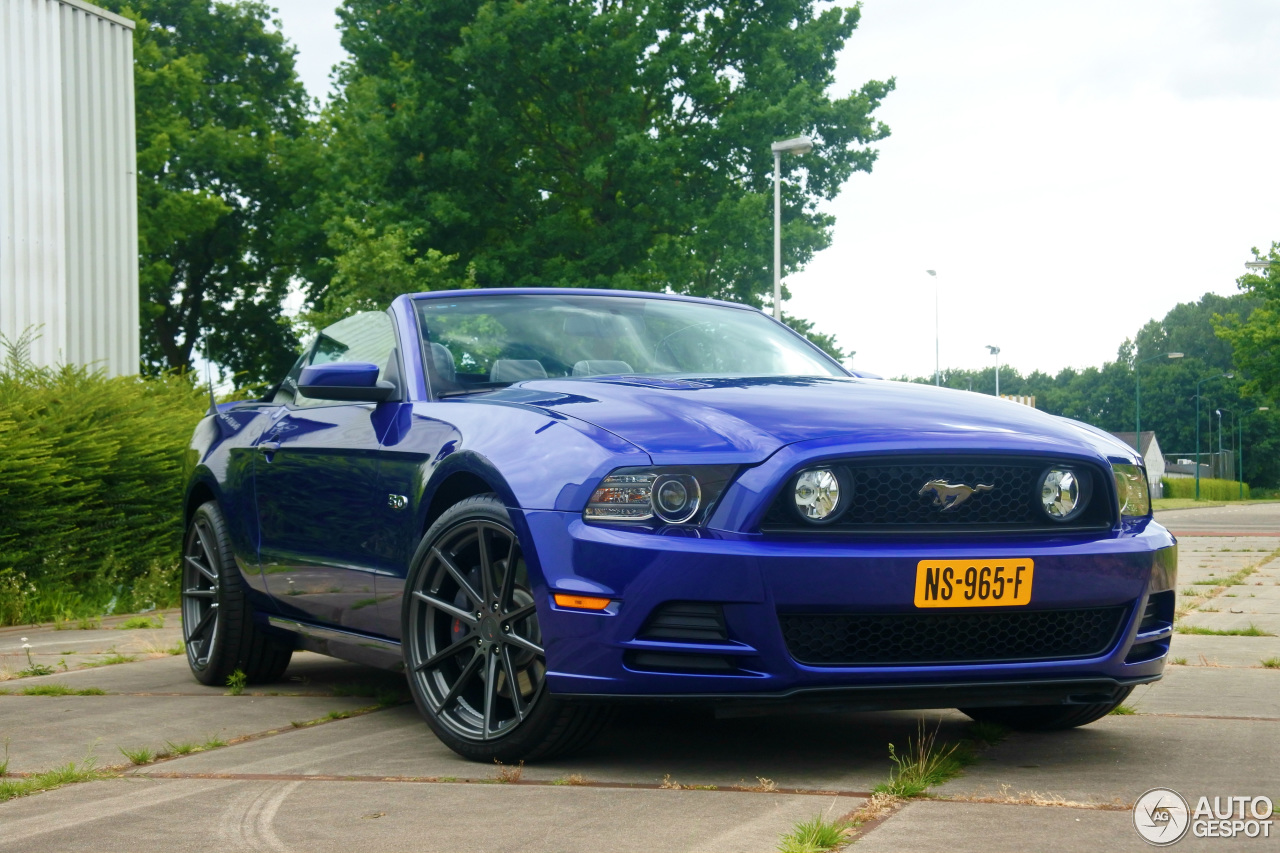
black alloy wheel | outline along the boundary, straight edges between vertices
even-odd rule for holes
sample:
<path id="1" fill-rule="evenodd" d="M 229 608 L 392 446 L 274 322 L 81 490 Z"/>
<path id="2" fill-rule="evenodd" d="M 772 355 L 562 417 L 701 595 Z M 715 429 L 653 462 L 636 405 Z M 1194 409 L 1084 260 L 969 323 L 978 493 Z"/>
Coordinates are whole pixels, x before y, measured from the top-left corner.
<path id="1" fill-rule="evenodd" d="M 440 739 L 464 757 L 484 761 L 537 760 L 586 744 L 606 719 L 602 708 L 564 703 L 548 695 L 546 656 L 524 551 L 501 502 L 490 494 L 464 500 L 442 515 L 424 537 L 416 555 L 405 596 L 403 636 L 408 679 L 416 703 Z"/>
<path id="2" fill-rule="evenodd" d="M 216 502 L 209 502 L 200 506 L 193 515 L 184 542 L 181 578 L 181 601 L 184 641 L 191 670 L 201 683 L 222 686 L 237 669 L 243 672 L 248 684 L 277 681 L 286 669 L 292 654 L 292 642 L 268 634 L 255 624 L 243 581 L 235 563 L 225 520 Z"/>

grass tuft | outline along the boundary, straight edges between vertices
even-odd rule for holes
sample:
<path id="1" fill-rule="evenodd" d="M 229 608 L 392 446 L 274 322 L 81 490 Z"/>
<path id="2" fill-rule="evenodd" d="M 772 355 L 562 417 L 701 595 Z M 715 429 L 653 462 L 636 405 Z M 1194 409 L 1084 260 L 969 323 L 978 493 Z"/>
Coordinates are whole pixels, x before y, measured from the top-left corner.
<path id="1" fill-rule="evenodd" d="M 125 655 L 112 651 L 107 656 L 99 660 L 93 661 L 86 661 L 82 666 L 89 668 L 120 664 L 136 661 L 137 655 Z"/>
<path id="2" fill-rule="evenodd" d="M 1121 704 L 1109 712 L 1110 715 L 1132 715 L 1136 714 L 1136 710 L 1132 706 Z"/>
<path id="3" fill-rule="evenodd" d="M 132 750 L 122 747 L 118 747 L 119 751 L 135 765 L 143 765 L 153 762 L 157 757 L 155 750 L 145 747 L 140 747 Z"/>
<path id="4" fill-rule="evenodd" d="M 552 784 L 558 786 L 581 786 L 590 784 L 589 780 L 581 774 L 573 774 L 554 780 Z"/>
<path id="5" fill-rule="evenodd" d="M 1170 663 L 1173 665 L 1178 665 L 1183 666 L 1187 665 L 1187 657 L 1175 657 L 1170 659 Z"/>
<path id="6" fill-rule="evenodd" d="M 80 696 L 95 695 L 106 695 L 104 690 L 94 687 L 74 689 L 62 684 L 42 684 L 25 687 L 21 691 L 21 695 L 34 696 L 61 696 L 76 695 Z"/>
<path id="7" fill-rule="evenodd" d="M 0 778 L 0 802 L 79 782 L 86 782 L 106 778 L 112 774 L 98 770 L 92 758 L 87 759 L 78 767 L 74 762 L 42 773 L 20 778 Z"/>
<path id="8" fill-rule="evenodd" d="M 1264 668 L 1273 669 L 1280 669 L 1280 657 L 1275 656 L 1267 658 L 1261 660 L 1261 664 Z"/>
<path id="9" fill-rule="evenodd" d="M 777 849 L 782 853 L 823 853 L 834 849 L 846 840 L 850 825 L 840 820 L 827 820 L 821 815 L 816 815 L 811 819 L 798 823 L 792 831 L 782 837 Z"/>
<path id="10" fill-rule="evenodd" d="M 504 784 L 514 784 L 520 782 L 523 772 L 524 762 L 520 761 L 517 765 L 513 766 L 505 765 L 502 762 L 495 759 L 495 763 L 497 766 L 497 774 L 492 781 Z"/>
<path id="11" fill-rule="evenodd" d="M 227 695 L 236 696 L 242 695 L 247 682 L 247 676 L 241 669 L 237 668 L 227 678 L 226 684 L 228 688 Z"/>
<path id="12" fill-rule="evenodd" d="M 1226 636 L 1269 637 L 1277 636 L 1275 634 L 1264 630 L 1251 623 L 1247 628 L 1239 629 L 1214 629 L 1197 626 L 1177 625 L 1175 631 L 1180 634 Z"/>
<path id="13" fill-rule="evenodd" d="M 164 616 L 158 614 L 153 617 L 142 616 L 140 615 L 131 617 L 116 627 L 120 630 L 139 629 L 158 629 L 164 627 Z"/>
<path id="14" fill-rule="evenodd" d="M 899 756 L 893 743 L 889 745 L 890 758 L 897 767 L 896 772 L 891 771 L 890 780 L 874 787 L 872 792 L 889 794 L 896 797 L 907 798 L 922 795 L 931 787 L 942 783 L 959 774 L 964 767 L 975 760 L 971 749 L 965 744 L 940 744 L 935 740 L 941 724 L 930 733 L 921 719 L 915 740 L 909 739 L 906 750 Z"/>

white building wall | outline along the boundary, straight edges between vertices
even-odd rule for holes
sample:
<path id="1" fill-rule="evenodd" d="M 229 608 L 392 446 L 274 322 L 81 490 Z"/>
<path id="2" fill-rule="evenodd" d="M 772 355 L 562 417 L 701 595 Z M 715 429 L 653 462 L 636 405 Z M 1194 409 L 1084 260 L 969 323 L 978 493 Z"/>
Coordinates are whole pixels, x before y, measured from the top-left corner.
<path id="1" fill-rule="evenodd" d="M 0 333 L 12 340 L 34 326 L 38 332 L 31 354 L 38 364 L 78 363 L 100 367 L 112 375 L 137 373 L 139 361 L 136 183 L 131 22 L 80 0 L 0 0 Z"/>

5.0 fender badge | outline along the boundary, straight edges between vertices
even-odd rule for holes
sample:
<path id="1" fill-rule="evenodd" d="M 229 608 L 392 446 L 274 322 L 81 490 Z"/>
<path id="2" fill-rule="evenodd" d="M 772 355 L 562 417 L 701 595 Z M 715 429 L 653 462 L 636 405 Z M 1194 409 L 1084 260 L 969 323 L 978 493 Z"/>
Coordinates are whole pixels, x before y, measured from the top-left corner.
<path id="1" fill-rule="evenodd" d="M 393 510 L 402 510 L 406 508 L 408 504 L 408 497 L 396 494 L 388 494 L 387 501 L 387 505 Z"/>

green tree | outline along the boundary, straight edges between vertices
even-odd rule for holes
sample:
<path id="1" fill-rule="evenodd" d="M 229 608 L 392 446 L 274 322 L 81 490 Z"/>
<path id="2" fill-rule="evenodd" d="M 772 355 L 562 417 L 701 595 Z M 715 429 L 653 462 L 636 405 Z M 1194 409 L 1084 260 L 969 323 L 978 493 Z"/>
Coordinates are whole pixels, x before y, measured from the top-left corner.
<path id="1" fill-rule="evenodd" d="M 1236 280 L 1239 288 L 1255 297 L 1262 304 L 1247 317 L 1237 312 L 1223 312 L 1215 319 L 1217 334 L 1233 347 L 1235 363 L 1246 380 L 1245 389 L 1257 397 L 1272 400 L 1280 400 L 1280 243 L 1272 243 L 1269 253 L 1264 254 L 1256 248 L 1250 249 L 1256 261 L 1269 263 L 1268 267 L 1258 273 L 1251 272 Z"/>
<path id="2" fill-rule="evenodd" d="M 1240 445 L 1233 419 L 1243 417 L 1245 479 L 1254 485 L 1275 486 L 1280 480 L 1280 412 L 1256 413 L 1267 398 L 1246 395 L 1249 385 L 1240 381 L 1239 354 L 1233 351 L 1232 341 L 1215 333 L 1225 315 L 1243 328 L 1251 327 L 1266 305 L 1259 295 L 1248 293 L 1225 297 L 1208 293 L 1196 302 L 1178 304 L 1162 318 L 1151 320 L 1118 348 L 1116 359 L 1097 367 L 1064 370 L 1053 376 L 1038 371 L 1025 376 L 1009 365 L 1001 367 L 1000 389 L 1003 394 L 1036 396 L 1037 409 L 1078 420 L 1112 432 L 1132 432 L 1135 424 L 1135 361 L 1170 352 L 1183 352 L 1183 358 L 1146 360 L 1141 366 L 1143 430 L 1154 430 L 1166 456 L 1191 457 L 1196 449 L 1196 387 L 1202 379 L 1199 440 L 1202 454 L 1217 450 L 1218 409 L 1224 410 L 1222 446 L 1234 452 Z M 994 368 L 943 371 L 944 386 L 994 394 Z M 910 381 L 932 384 L 932 377 L 919 377 Z M 1235 380 L 1220 376 L 1235 369 Z"/>
<path id="3" fill-rule="evenodd" d="M 281 375 L 293 358 L 295 342 L 290 326 L 281 320 L 281 308 L 291 277 L 301 274 L 321 279 L 323 272 L 310 264 L 323 237 L 308 224 L 315 186 L 306 174 L 317 165 L 314 137 L 309 131 L 307 96 L 294 71 L 294 50 L 279 32 L 269 28 L 271 9 L 262 2 L 214 3 L 207 0 L 98 0 L 104 6 L 139 22 L 135 34 L 135 70 L 142 347 L 144 373 L 188 368 L 196 351 L 251 382 Z"/>
<path id="4" fill-rule="evenodd" d="M 895 83 L 872 81 L 846 96 L 830 96 L 837 55 L 858 25 L 859 9 L 816 8 L 811 0 L 625 3 L 618 0 L 461 0 L 457 2 L 346 0 L 340 12 L 350 62 L 341 73 L 342 92 L 329 111 L 330 234 L 356 226 L 382 235 L 396 228 L 422 259 L 433 249 L 455 259 L 439 281 L 472 280 L 479 286 L 565 286 L 669 290 L 763 305 L 772 289 L 772 141 L 804 133 L 818 141 L 812 154 L 784 158 L 784 267 L 797 270 L 831 241 L 832 217 L 817 210 L 818 201 L 832 198 L 854 171 L 870 171 L 877 152 L 868 146 L 889 133 L 871 114 Z M 318 302 L 340 298 L 336 282 L 312 291 Z"/>

